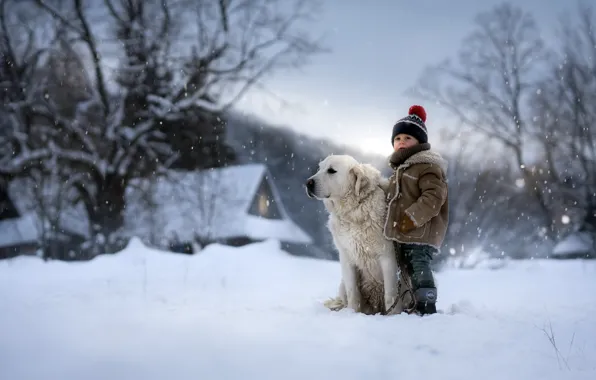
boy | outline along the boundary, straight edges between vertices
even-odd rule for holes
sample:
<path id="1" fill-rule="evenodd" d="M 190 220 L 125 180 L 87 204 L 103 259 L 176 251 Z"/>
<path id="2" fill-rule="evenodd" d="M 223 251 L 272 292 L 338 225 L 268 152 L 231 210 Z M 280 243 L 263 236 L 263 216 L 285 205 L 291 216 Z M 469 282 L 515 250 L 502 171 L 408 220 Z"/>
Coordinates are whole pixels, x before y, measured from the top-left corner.
<path id="1" fill-rule="evenodd" d="M 448 193 L 446 179 L 446 161 L 437 153 L 430 150 L 425 122 L 426 112 L 422 106 L 416 105 L 409 108 L 408 116 L 401 119 L 394 125 L 391 139 L 394 150 L 388 161 L 394 172 L 390 178 L 387 193 L 388 204 L 384 232 L 386 238 L 394 241 L 398 262 L 410 278 L 414 300 L 413 308 L 420 315 L 436 313 L 437 289 L 431 269 L 431 260 L 440 248 L 446 233 L 448 222 Z"/>

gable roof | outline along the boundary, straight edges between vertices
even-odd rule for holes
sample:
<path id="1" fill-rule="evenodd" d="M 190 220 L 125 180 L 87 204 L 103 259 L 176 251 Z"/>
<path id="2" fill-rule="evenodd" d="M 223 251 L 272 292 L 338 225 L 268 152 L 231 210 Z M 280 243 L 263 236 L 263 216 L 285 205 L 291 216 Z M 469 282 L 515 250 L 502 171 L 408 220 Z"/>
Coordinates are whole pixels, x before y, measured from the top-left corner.
<path id="1" fill-rule="evenodd" d="M 38 238 L 38 227 L 36 224 L 36 219 L 32 212 L 27 214 L 14 218 L 0 220 L 0 248 L 20 245 L 25 244 L 36 243 Z"/>
<path id="2" fill-rule="evenodd" d="M 32 180 L 19 178 L 9 182 L 6 188 L 6 196 L 13 204 L 18 214 L 16 217 L 4 219 L 0 222 L 0 247 L 5 247 L 22 244 L 36 243 L 41 235 L 41 225 L 42 221 L 40 216 L 36 211 L 36 203 L 33 188 L 35 184 Z M 81 205 L 75 207 L 66 205 L 60 212 L 60 227 L 66 232 L 84 237 L 89 237 L 89 225 L 86 217 Z M 53 199 L 62 189 L 58 186 L 54 186 L 49 183 L 43 189 L 43 195 L 45 199 Z"/>
<path id="3" fill-rule="evenodd" d="M 140 180 L 127 193 L 127 211 L 125 215 L 125 235 L 149 236 L 157 234 L 162 237 L 171 238 L 175 236 L 186 241 L 191 240 L 196 236 L 210 241 L 238 237 L 247 237 L 258 240 L 271 238 L 286 242 L 301 243 L 311 243 L 311 238 L 298 226 L 291 219 L 283 206 L 281 198 L 266 166 L 262 164 L 247 164 L 191 172 L 181 171 L 171 171 L 166 178 L 154 180 Z M 282 219 L 269 219 L 248 213 L 262 180 L 267 181 L 273 194 L 274 200 L 281 214 Z"/>
<path id="4" fill-rule="evenodd" d="M 552 253 L 555 256 L 564 256 L 592 252 L 594 248 L 594 242 L 593 238 L 589 233 L 585 232 L 578 231 L 570 234 L 563 239 L 554 246 Z"/>

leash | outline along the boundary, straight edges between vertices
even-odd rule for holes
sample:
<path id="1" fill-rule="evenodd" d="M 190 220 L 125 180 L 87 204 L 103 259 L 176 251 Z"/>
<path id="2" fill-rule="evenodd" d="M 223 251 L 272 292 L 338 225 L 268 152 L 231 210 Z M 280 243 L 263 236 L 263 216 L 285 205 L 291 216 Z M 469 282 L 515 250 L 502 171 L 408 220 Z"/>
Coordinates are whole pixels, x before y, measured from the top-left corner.
<path id="1" fill-rule="evenodd" d="M 384 315 L 388 315 L 394 310 L 398 303 L 399 302 L 403 300 L 405 295 L 410 292 L 411 301 L 410 303 L 410 307 L 404 307 L 402 310 L 408 314 L 410 314 L 415 311 L 416 306 L 415 304 L 414 293 L 411 287 L 406 287 L 405 291 L 401 292 L 401 281 L 398 285 L 398 296 L 394 302 L 391 306 L 384 314 Z"/>
<path id="2" fill-rule="evenodd" d="M 398 303 L 402 301 L 407 294 L 410 293 L 411 302 L 409 306 L 404 306 L 403 311 L 408 314 L 412 314 L 416 308 L 416 303 L 413 289 L 411 284 L 411 280 L 407 273 L 407 267 L 404 266 L 404 261 L 401 255 L 401 250 L 399 250 L 398 246 L 394 244 L 394 248 L 396 252 L 396 256 L 398 263 L 399 275 L 398 288 L 398 295 L 395 300 L 391 306 L 383 315 L 387 315 L 391 313 L 396 307 Z M 406 289 L 402 291 L 402 285 L 405 285 Z"/>

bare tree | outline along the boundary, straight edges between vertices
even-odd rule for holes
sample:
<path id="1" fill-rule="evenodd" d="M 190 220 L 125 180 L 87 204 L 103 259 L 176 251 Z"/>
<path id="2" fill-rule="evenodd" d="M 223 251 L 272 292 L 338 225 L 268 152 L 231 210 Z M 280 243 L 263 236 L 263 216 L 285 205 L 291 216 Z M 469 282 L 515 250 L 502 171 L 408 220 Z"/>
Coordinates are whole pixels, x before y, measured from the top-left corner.
<path id="1" fill-rule="evenodd" d="M 30 154 L 46 142 L 48 132 L 46 128 L 36 124 L 36 108 L 39 104 L 39 97 L 44 93 L 36 81 L 35 73 L 40 63 L 51 47 L 53 38 L 51 33 L 44 33 L 44 29 L 48 25 L 40 14 L 23 3 L 12 0 L 0 0 L 0 110 L 2 118 L 2 127 L 0 133 L 0 165 L 4 170 L 0 170 L 1 175 L 6 178 L 10 178 L 16 174 L 26 174 L 28 169 L 32 167 L 34 162 L 38 164 L 42 154 Z M 11 166 L 18 167 L 18 170 L 12 170 Z"/>
<path id="2" fill-rule="evenodd" d="M 544 235 L 544 229 L 536 229 L 536 221 L 540 219 L 540 212 L 529 205 L 528 199 L 530 195 L 524 190 L 522 178 L 516 178 L 516 173 L 511 167 L 489 163 L 480 164 L 466 159 L 469 153 L 446 157 L 450 163 L 449 185 L 450 201 L 449 199 L 450 221 L 441 257 L 445 258 L 449 256 L 465 256 L 479 249 L 493 256 L 525 257 L 538 255 L 537 246 L 541 245 Z"/>
<path id="3" fill-rule="evenodd" d="M 92 4 L 77 0 L 56 2 L 33 1 L 56 25 L 56 34 L 61 41 L 69 41 L 79 60 L 89 65 L 89 97 L 76 103 L 72 118 L 61 115 L 53 97 L 42 97 L 40 104 L 34 107 L 29 91 L 20 91 L 24 97 L 5 108 L 13 118 L 11 133 L 3 137 L 0 146 L 17 146 L 10 155 L 0 156 L 0 173 L 7 175 L 22 175 L 26 167 L 43 166 L 51 156 L 59 163 L 80 174 L 73 184 L 85 206 L 95 234 L 104 241 L 122 225 L 126 190 L 132 178 L 151 175 L 168 167 L 176 158 L 164 130 L 164 124 L 171 123 L 197 112 L 222 113 L 249 89 L 258 85 L 263 78 L 276 70 L 300 66 L 308 62 L 308 57 L 323 51 L 319 43 L 311 38 L 301 24 L 310 17 L 307 0 L 297 0 L 294 7 L 282 7 L 275 1 L 212 1 L 192 2 L 196 28 L 192 45 L 175 27 L 188 20 L 188 3 L 179 1 L 104 0 L 103 4 Z M 32 147 L 26 124 L 15 117 L 14 109 L 21 107 L 23 116 L 45 120 L 46 142 Z M 103 30 L 115 30 L 122 62 L 114 73 L 106 61 Z M 6 33 L 6 51 L 20 45 Z M 99 24 L 92 22 L 92 17 L 102 12 L 107 15 L 107 20 Z M 191 50 L 173 49 L 174 44 L 183 42 Z M 12 85 L 20 83 L 27 75 L 9 80 Z M 41 55 L 42 49 L 36 48 L 32 54 Z"/>
<path id="4" fill-rule="evenodd" d="M 459 59 L 456 65 L 448 61 L 427 70 L 422 77 L 417 87 L 412 90 L 414 94 L 438 103 L 456 117 L 460 124 L 505 147 L 507 153 L 500 155 L 504 163 L 511 158 L 527 184 L 532 182 L 529 160 L 526 156 L 532 149 L 532 142 L 529 138 L 532 120 L 527 105 L 529 98 L 536 90 L 535 77 L 540 74 L 548 54 L 533 18 L 519 9 L 505 3 L 477 16 L 475 30 L 466 38 L 459 53 Z M 548 191 L 544 186 L 526 187 L 541 208 L 543 216 L 541 225 L 548 226 L 550 234 L 552 217 L 549 200 L 545 195 Z"/>
<path id="5" fill-rule="evenodd" d="M 549 73 L 540 84 L 540 89 L 533 98 L 532 104 L 536 123 L 535 137 L 541 144 L 548 170 L 557 181 L 553 189 L 564 202 L 564 207 L 568 214 L 577 215 L 576 220 L 572 220 L 579 230 L 590 231 L 596 238 L 596 30 L 596 15 L 593 8 L 586 5 L 580 5 L 576 17 L 563 19 L 557 54 L 551 61 Z"/>
<path id="6" fill-rule="evenodd" d="M 58 171 L 64 168 L 60 166 L 55 166 L 52 172 L 43 172 L 37 169 L 33 169 L 30 176 L 23 184 L 24 185 L 23 191 L 29 193 L 30 205 L 31 209 L 37 217 L 38 231 L 39 233 L 38 240 L 44 260 L 64 258 L 64 253 L 60 251 L 62 247 L 61 242 L 66 244 L 72 231 L 66 217 L 71 207 L 73 195 L 73 189 L 70 185 L 66 175 Z"/>

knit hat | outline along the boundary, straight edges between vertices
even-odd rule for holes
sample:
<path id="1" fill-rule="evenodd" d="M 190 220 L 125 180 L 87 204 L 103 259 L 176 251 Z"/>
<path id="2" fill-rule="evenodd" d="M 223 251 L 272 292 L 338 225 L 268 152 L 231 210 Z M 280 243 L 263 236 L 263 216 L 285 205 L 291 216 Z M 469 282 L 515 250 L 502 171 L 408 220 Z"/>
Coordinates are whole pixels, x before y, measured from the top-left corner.
<path id="1" fill-rule="evenodd" d="M 428 141 L 427 129 L 425 124 L 426 116 L 426 111 L 421 105 L 412 105 L 409 109 L 408 116 L 401 119 L 394 125 L 391 140 L 391 144 L 393 145 L 395 137 L 400 133 L 407 134 L 416 138 L 421 143 L 427 143 Z"/>

